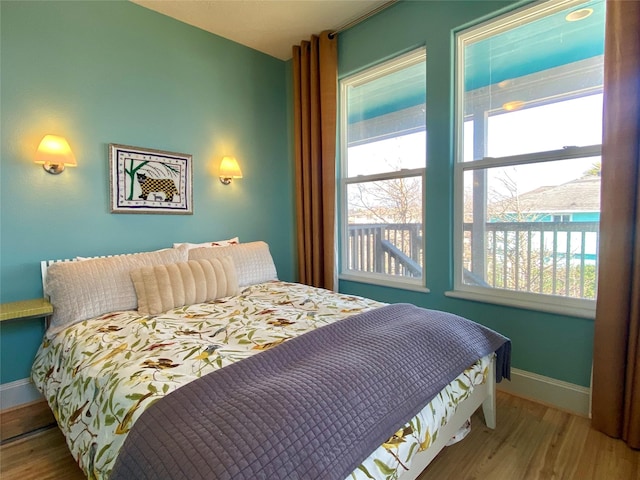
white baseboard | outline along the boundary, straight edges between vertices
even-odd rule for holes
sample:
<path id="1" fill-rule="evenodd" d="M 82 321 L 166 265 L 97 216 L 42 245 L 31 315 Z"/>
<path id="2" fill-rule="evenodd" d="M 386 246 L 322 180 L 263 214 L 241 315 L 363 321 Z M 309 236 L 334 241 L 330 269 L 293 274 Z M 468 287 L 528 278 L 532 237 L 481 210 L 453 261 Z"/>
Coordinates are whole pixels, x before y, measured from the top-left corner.
<path id="1" fill-rule="evenodd" d="M 0 410 L 4 410 L 10 408 L 23 404 L 30 403 L 44 398 L 33 384 L 29 378 L 24 378 L 13 382 L 5 383 L 0 385 Z"/>
<path id="2" fill-rule="evenodd" d="M 590 389 L 588 388 L 526 371 L 512 368 L 511 373 L 511 381 L 504 380 L 497 385 L 498 390 L 545 404 L 585 417 L 590 417 Z"/>

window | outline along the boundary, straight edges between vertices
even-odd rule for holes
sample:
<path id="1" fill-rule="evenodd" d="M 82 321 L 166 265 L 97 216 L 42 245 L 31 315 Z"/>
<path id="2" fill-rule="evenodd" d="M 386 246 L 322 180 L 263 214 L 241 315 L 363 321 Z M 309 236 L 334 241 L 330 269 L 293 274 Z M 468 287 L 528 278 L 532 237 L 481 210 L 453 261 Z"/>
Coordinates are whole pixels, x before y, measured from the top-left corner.
<path id="1" fill-rule="evenodd" d="M 423 48 L 344 79 L 340 81 L 341 101 L 341 248 L 341 278 L 384 284 L 423 286 L 424 247 L 423 232 L 423 206 L 426 157 L 426 54 Z"/>
<path id="2" fill-rule="evenodd" d="M 458 34 L 456 38 L 456 76 L 455 253 L 455 296 L 592 317 L 596 290 L 602 124 L 602 100 L 605 3 L 598 1 L 550 1 L 520 10 Z"/>

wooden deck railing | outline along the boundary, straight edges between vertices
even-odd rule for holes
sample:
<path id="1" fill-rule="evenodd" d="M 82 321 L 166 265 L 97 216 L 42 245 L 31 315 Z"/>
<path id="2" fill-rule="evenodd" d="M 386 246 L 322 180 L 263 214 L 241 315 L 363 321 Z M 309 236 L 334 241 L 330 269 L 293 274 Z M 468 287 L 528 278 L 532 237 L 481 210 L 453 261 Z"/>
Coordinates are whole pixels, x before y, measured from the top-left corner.
<path id="1" fill-rule="evenodd" d="M 489 222 L 482 225 L 480 231 L 474 231 L 472 223 L 464 223 L 464 283 L 511 290 L 591 299 L 595 298 L 597 267 L 598 222 Z M 417 278 L 422 276 L 423 253 L 422 224 L 350 224 L 347 249 L 348 269 L 363 272 L 370 272 Z"/>
<path id="2" fill-rule="evenodd" d="M 348 269 L 364 272 L 383 273 L 399 276 L 412 277 L 422 277 L 422 225 L 418 224 L 350 224 L 349 228 L 348 249 Z"/>
<path id="3" fill-rule="evenodd" d="M 492 287 L 518 291 L 549 294 L 577 298 L 595 299 L 597 276 L 597 255 L 599 232 L 599 222 L 490 222 L 482 225 L 480 231 L 474 232 L 472 223 L 464 223 L 465 240 L 464 257 L 464 267 Z"/>

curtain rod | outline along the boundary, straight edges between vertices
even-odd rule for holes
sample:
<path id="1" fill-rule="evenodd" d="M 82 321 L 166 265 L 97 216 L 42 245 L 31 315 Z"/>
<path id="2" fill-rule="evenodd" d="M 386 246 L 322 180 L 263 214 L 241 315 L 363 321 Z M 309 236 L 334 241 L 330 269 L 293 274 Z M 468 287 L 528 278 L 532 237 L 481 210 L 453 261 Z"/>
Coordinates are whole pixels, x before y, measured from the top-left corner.
<path id="1" fill-rule="evenodd" d="M 330 35 L 332 37 L 346 30 L 367 19 L 375 15 L 385 9 L 398 2 L 398 0 L 390 0 L 370 11 L 336 28 Z"/>

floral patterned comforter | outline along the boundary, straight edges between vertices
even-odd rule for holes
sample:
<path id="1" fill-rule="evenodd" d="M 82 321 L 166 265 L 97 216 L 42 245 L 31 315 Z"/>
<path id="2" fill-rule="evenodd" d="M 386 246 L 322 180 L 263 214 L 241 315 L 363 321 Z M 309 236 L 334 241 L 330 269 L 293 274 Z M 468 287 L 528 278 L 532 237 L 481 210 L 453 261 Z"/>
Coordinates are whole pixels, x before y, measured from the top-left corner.
<path id="1" fill-rule="evenodd" d="M 128 431 L 145 408 L 177 388 L 203 375 L 283 342 L 290 338 L 351 315 L 383 306 L 378 302 L 360 297 L 339 294 L 299 284 L 274 281 L 248 287 L 237 296 L 220 299 L 213 302 L 182 307 L 157 316 L 141 316 L 135 311 L 115 312 L 73 325 L 51 339 L 45 338 L 36 356 L 32 370 L 32 378 L 49 403 L 74 457 L 89 479 L 107 479 Z M 490 358 L 485 356 L 457 377 L 416 416 L 364 461 L 349 477 L 355 479 L 395 479 L 408 468 L 414 453 L 427 448 L 436 437 L 438 430 L 455 412 L 456 406 L 487 378 Z"/>

